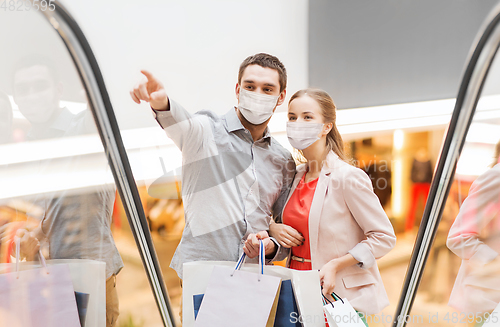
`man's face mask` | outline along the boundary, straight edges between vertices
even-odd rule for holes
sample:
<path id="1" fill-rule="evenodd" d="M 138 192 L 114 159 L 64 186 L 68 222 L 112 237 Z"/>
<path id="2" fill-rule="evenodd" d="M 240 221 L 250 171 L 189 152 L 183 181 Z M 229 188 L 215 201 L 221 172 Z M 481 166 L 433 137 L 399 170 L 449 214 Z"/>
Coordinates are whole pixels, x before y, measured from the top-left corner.
<path id="1" fill-rule="evenodd" d="M 238 108 L 242 115 L 251 123 L 255 125 L 261 124 L 268 120 L 272 115 L 273 111 L 277 104 L 279 96 L 275 96 L 248 91 L 240 87 L 239 98 L 239 103 Z"/>

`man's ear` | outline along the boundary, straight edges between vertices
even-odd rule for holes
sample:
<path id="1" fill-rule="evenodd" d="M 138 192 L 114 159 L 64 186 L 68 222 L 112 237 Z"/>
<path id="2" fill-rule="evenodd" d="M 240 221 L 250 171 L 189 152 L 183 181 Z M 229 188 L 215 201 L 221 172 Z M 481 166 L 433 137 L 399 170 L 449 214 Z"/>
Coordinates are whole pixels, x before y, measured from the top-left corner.
<path id="1" fill-rule="evenodd" d="M 283 90 L 280 94 L 277 104 L 277 106 L 281 105 L 284 101 L 286 97 L 286 90 Z"/>
<path id="2" fill-rule="evenodd" d="M 239 95 L 240 87 L 238 83 L 236 83 L 235 90 L 236 97 L 239 103 Z"/>
<path id="3" fill-rule="evenodd" d="M 277 102 L 276 107 L 279 106 L 281 106 L 285 100 L 286 96 L 286 90 L 283 90 L 283 92 L 281 92 L 279 97 L 278 100 L 278 104 Z"/>

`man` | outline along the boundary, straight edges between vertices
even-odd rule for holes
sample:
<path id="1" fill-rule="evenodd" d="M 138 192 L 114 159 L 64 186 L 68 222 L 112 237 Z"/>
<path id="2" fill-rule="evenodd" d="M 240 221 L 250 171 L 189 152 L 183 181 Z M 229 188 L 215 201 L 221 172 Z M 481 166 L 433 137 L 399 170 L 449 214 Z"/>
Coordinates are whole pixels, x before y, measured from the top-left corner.
<path id="1" fill-rule="evenodd" d="M 43 210 L 43 218 L 38 227 L 31 233 L 20 230 L 18 235 L 27 245 L 34 234 L 38 240 L 48 240 L 50 259 L 88 259 L 106 262 L 106 318 L 108 327 L 114 326 L 118 316 L 118 299 L 116 289 L 116 276 L 124 265 L 116 247 L 110 230 L 115 192 L 114 186 L 102 185 L 86 191 L 63 190 L 53 194 L 39 194 L 36 202 Z M 90 112 L 86 110 L 76 115 L 60 105 L 63 85 L 60 83 L 56 68 L 50 60 L 34 56 L 21 61 L 14 71 L 13 79 L 14 85 L 14 99 L 20 111 L 32 125 L 28 135 L 29 140 L 55 139 L 97 132 Z M 71 178 L 82 169 L 81 157 L 75 156 L 40 161 L 39 174 L 52 173 L 57 166 L 59 178 Z M 33 253 L 33 246 L 24 246 L 26 253 Z M 30 244 L 37 246 L 36 242 Z"/>
<path id="2" fill-rule="evenodd" d="M 0 145 L 3 144 L 10 143 L 12 139 L 12 131 L 13 115 L 11 106 L 10 101 L 7 95 L 0 90 Z"/>
<path id="3" fill-rule="evenodd" d="M 264 240 L 266 259 L 275 260 L 279 248 L 278 243 L 267 235 L 270 219 L 280 215 L 295 172 L 295 164 L 289 152 L 273 139 L 267 126 L 277 106 L 283 103 L 286 93 L 286 69 L 276 57 L 262 53 L 245 58 L 240 67 L 235 90 L 238 106 L 231 109 L 224 116 L 219 116 L 210 111 L 201 111 L 192 115 L 168 97 L 163 85 L 149 72 L 141 71 L 147 77 L 130 92 L 133 100 L 139 104 L 141 100 L 149 102 L 157 121 L 182 152 L 183 159 L 182 180 L 182 192 L 186 223 L 182 238 L 170 265 L 182 280 L 182 266 L 183 262 L 210 260 L 237 261 L 243 250 L 251 259 L 258 254 L 259 239 Z"/>

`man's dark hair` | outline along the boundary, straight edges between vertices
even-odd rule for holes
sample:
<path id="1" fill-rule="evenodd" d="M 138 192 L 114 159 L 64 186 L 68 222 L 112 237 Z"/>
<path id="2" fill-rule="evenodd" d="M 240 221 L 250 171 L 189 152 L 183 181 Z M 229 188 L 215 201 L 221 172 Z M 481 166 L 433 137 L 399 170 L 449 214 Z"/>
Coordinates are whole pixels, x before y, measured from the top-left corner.
<path id="1" fill-rule="evenodd" d="M 238 78 L 238 82 L 241 86 L 241 80 L 245 69 L 250 65 L 258 65 L 265 68 L 270 68 L 275 70 L 279 73 L 280 92 L 286 89 L 287 79 L 287 75 L 286 70 L 284 66 L 280 60 L 276 57 L 265 53 L 260 53 L 247 57 L 241 64 L 239 69 Z"/>

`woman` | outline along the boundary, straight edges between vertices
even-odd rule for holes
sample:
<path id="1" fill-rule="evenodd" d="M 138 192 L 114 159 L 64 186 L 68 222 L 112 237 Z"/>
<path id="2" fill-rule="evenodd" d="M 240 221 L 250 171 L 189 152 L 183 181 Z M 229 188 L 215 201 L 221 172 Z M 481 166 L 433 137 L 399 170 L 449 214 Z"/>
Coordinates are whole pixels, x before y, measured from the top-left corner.
<path id="1" fill-rule="evenodd" d="M 456 218 L 448 234 L 447 243 L 448 248 L 462 260 L 449 301 L 448 305 L 456 309 L 467 317 L 467 326 L 482 326 L 490 314 L 494 323 L 495 313 L 491 314 L 500 302 L 500 172 L 500 141 L 496 146 L 496 151 L 491 168 L 478 177 L 472 184 L 467 197 L 463 202 Z"/>
<path id="2" fill-rule="evenodd" d="M 394 247 L 396 239 L 393 228 L 372 188 L 371 181 L 365 172 L 349 164 L 343 149 L 343 141 L 335 125 L 336 115 L 336 108 L 332 99 L 325 91 L 314 89 L 306 89 L 296 92 L 290 99 L 288 113 L 287 133 L 291 145 L 302 153 L 306 160 L 305 164 L 299 166 L 282 214 L 283 224 L 273 223 L 270 228 L 270 235 L 276 238 L 283 247 L 291 248 L 288 263 L 290 268 L 302 270 L 319 269 L 324 294 L 329 297 L 333 291 L 341 297 L 346 298 L 357 311 L 369 315 L 380 312 L 389 302 L 375 260 L 386 254 Z"/>

